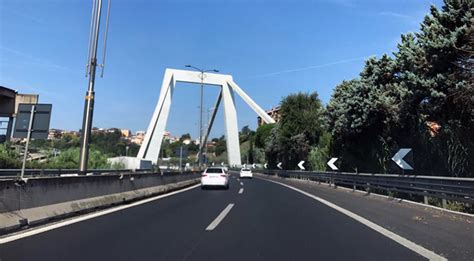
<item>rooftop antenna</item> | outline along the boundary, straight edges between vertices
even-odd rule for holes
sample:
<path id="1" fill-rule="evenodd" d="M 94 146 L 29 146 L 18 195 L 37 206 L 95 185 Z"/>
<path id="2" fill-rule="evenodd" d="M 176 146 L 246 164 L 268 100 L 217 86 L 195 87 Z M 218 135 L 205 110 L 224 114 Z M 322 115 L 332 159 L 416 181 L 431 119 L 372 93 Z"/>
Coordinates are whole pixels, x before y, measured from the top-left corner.
<path id="1" fill-rule="evenodd" d="M 104 35 L 103 58 L 101 64 L 97 64 L 97 54 L 99 35 L 102 4 L 102 0 L 92 0 L 92 12 L 90 28 L 88 54 L 86 69 L 86 77 L 89 77 L 88 89 L 86 93 L 82 128 L 81 131 L 81 142 L 80 163 L 79 170 L 82 174 L 86 174 L 87 170 L 90 138 L 91 134 L 95 93 L 94 90 L 95 79 L 97 66 L 101 67 L 101 77 L 103 77 L 105 63 L 106 47 L 110 12 L 111 0 L 108 0 L 107 8 L 106 25 Z"/>

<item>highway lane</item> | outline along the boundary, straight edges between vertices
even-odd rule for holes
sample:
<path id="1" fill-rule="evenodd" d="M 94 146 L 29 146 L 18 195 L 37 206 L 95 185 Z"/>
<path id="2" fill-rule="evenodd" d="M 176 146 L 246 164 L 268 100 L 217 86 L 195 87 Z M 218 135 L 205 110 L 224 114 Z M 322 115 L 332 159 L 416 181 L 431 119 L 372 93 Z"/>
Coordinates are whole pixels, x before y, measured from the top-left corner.
<path id="1" fill-rule="evenodd" d="M 224 260 L 411 260 L 424 260 L 421 256 L 405 247 L 350 218 L 308 197 L 277 184 L 257 179 L 239 181 L 232 177 L 229 190 L 208 190 L 194 189 L 165 198 L 25 238 L 0 245 L 0 257 L 1 261 L 16 260 Z M 212 230 L 205 230 L 229 208 L 229 204 L 234 204 Z"/>
<path id="2" fill-rule="evenodd" d="M 310 182 L 302 180 L 276 178 L 264 175 L 258 177 L 284 183 L 307 192 L 318 197 L 325 199 L 337 205 L 355 213 L 379 225 L 389 229 L 389 230 L 422 246 L 444 256 L 450 260 L 461 260 L 472 261 L 474 254 L 473 241 L 474 243 L 474 217 L 472 216 L 447 212 L 442 210 L 419 204 L 414 204 L 404 200 L 389 198 L 372 193 L 368 196 L 365 192 L 359 191 L 354 192 L 350 189 L 339 188 L 330 187 L 324 183 L 319 184 L 315 182 Z"/>

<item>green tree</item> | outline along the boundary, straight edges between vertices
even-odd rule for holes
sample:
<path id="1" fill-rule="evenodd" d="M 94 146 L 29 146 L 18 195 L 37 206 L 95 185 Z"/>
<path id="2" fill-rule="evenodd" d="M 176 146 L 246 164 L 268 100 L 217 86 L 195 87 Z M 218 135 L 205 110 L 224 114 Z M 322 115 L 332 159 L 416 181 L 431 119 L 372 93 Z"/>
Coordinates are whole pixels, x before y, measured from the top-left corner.
<path id="1" fill-rule="evenodd" d="M 253 164 L 254 162 L 254 152 L 253 139 L 251 136 L 249 139 L 249 148 L 247 154 L 248 162 L 249 164 Z"/>
<path id="2" fill-rule="evenodd" d="M 306 161 L 311 147 L 317 144 L 324 129 L 323 119 L 325 111 L 319 98 L 316 92 L 312 93 L 300 93 L 289 95 L 282 100 L 280 108 L 281 116 L 280 122 L 271 130 L 271 134 L 266 140 L 266 155 L 271 167 L 275 166 L 277 161 L 281 161 L 286 169 L 292 169 L 296 168 L 299 161 L 304 160 Z"/>
<path id="3" fill-rule="evenodd" d="M 283 150 L 282 146 L 281 145 L 278 140 L 279 131 L 279 123 L 277 123 L 275 127 L 271 129 L 269 137 L 266 139 L 265 148 L 265 155 L 270 169 L 271 168 L 275 168 L 278 163 L 279 159 L 279 155 Z"/>
<path id="4" fill-rule="evenodd" d="M 267 140 L 271 133 L 271 131 L 275 126 L 275 124 L 264 124 L 257 128 L 255 135 L 255 146 L 258 148 L 264 148 Z"/>
<path id="5" fill-rule="evenodd" d="M 179 141 L 181 142 L 187 139 L 191 139 L 191 135 L 189 133 L 185 133 L 187 134 L 183 134 L 180 138 Z"/>
<path id="6" fill-rule="evenodd" d="M 331 135 L 329 132 L 324 132 L 321 136 L 317 146 L 312 147 L 312 148 L 309 155 L 309 161 L 310 165 L 313 170 L 323 171 L 326 170 L 327 166 L 327 161 L 328 161 L 330 157 Z"/>
<path id="7" fill-rule="evenodd" d="M 223 135 L 218 139 L 217 139 L 216 143 L 215 152 L 216 156 L 220 156 L 225 152 L 226 152 L 227 147 L 226 140 L 224 135 Z"/>
<path id="8" fill-rule="evenodd" d="M 54 158 L 45 166 L 46 168 L 61 169 L 77 169 L 79 165 L 80 148 L 71 148 L 61 152 L 58 156 Z M 107 163 L 107 156 L 101 153 L 100 151 L 91 149 L 89 153 L 89 160 L 88 169 L 106 169 L 111 168 L 111 165 Z"/>
<path id="9" fill-rule="evenodd" d="M 247 125 L 243 127 L 239 133 L 239 142 L 242 143 L 243 143 L 249 140 L 251 136 L 253 136 L 255 132 L 254 131 L 250 129 L 248 125 Z"/>
<path id="10" fill-rule="evenodd" d="M 399 104 L 404 92 L 396 80 L 396 61 L 384 54 L 380 59 L 372 58 L 366 61 L 366 65 L 357 80 L 346 81 L 337 86 L 327 107 L 329 123 L 334 142 L 331 150 L 332 154 L 340 156 L 343 169 L 352 170 L 356 169 L 371 172 L 386 171 L 390 163 L 390 148 L 393 144 L 392 129 L 397 121 L 399 110 Z"/>
<path id="11" fill-rule="evenodd" d="M 472 175 L 474 162 L 473 152 L 474 106 L 472 99 L 474 95 L 472 66 L 473 36 L 473 1 L 447 0 L 441 11 L 433 6 L 421 25 L 420 33 L 403 35 L 393 59 L 384 54 L 380 59 L 372 58 L 367 61 L 359 79 L 343 82 L 337 86 L 328 106 L 329 125 L 333 138 L 331 153 L 340 156 L 344 170 L 382 171 L 387 172 L 393 164 L 389 157 L 401 147 L 413 147 L 414 153 L 415 169 L 417 173 L 465 176 Z"/>
<path id="12" fill-rule="evenodd" d="M 10 144 L 8 143 L 3 143 L 5 144 L 0 144 L 0 169 L 16 169 L 21 167 L 21 161 L 17 158 L 19 157 L 17 153 L 14 150 L 10 149 Z"/>
<path id="13" fill-rule="evenodd" d="M 455 176 L 462 176 L 473 175 L 474 169 L 474 123 L 474 103 L 472 99 L 474 95 L 473 72 L 466 70 L 474 64 L 473 58 L 466 60 L 466 56 L 472 48 L 472 37 L 474 22 L 474 2 L 461 0 L 445 0 L 445 4 L 441 11 L 433 6 L 431 8 L 431 15 L 426 16 L 421 26 L 421 32 L 416 34 L 417 40 L 423 51 L 423 59 L 418 60 L 412 71 L 423 80 L 418 91 L 423 97 L 421 109 L 427 121 L 435 122 L 441 126 L 438 134 L 430 141 L 434 146 L 435 153 L 443 155 L 445 168 Z M 420 106 L 415 104 L 411 106 Z"/>

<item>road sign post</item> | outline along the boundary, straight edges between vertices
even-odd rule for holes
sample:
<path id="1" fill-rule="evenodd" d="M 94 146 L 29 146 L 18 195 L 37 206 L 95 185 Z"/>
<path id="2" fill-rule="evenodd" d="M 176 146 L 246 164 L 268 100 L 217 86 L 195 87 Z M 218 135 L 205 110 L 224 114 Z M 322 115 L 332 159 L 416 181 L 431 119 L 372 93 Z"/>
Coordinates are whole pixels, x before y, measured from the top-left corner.
<path id="1" fill-rule="evenodd" d="M 13 138 L 26 138 L 25 150 L 24 151 L 20 180 L 24 181 L 24 175 L 26 166 L 26 162 L 28 154 L 29 143 L 31 138 L 38 139 L 46 139 L 48 135 L 49 129 L 50 117 L 52 105 L 50 104 L 19 104 L 18 109 L 18 114 L 16 118 Z"/>
<path id="2" fill-rule="evenodd" d="M 24 153 L 20 178 L 20 180 L 23 180 L 24 176 L 25 169 L 26 165 L 26 161 L 28 153 L 29 142 L 31 137 L 31 133 L 32 129 L 34 116 L 35 110 L 35 105 L 33 105 L 31 106 L 30 117 L 28 127 L 27 137 Z"/>

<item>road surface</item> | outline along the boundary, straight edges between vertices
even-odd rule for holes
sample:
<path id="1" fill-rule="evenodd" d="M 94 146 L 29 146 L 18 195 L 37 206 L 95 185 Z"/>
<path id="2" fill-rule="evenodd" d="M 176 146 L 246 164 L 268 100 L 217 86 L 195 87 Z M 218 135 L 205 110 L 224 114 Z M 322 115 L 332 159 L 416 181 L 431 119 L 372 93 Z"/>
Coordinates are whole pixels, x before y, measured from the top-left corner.
<path id="1" fill-rule="evenodd" d="M 419 253 L 414 251 L 351 217 L 312 198 L 287 187 L 259 178 L 239 180 L 234 173 L 228 190 L 202 190 L 198 187 L 177 194 L 69 225 L 6 243 L 0 244 L 0 261 L 19 260 L 272 260 L 427 260 Z"/>

